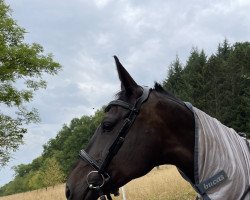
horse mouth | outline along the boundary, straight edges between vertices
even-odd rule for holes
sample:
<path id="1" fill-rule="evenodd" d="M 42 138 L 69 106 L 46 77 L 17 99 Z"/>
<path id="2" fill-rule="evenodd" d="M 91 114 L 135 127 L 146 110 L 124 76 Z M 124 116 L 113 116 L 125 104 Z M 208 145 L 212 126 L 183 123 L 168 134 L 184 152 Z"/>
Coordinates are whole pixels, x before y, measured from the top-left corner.
<path id="1" fill-rule="evenodd" d="M 71 193 L 70 196 L 68 190 L 66 190 L 66 199 L 69 200 L 97 200 L 98 198 L 97 194 L 92 190 L 88 187 L 85 187 L 81 189 L 82 190 L 74 193 Z"/>

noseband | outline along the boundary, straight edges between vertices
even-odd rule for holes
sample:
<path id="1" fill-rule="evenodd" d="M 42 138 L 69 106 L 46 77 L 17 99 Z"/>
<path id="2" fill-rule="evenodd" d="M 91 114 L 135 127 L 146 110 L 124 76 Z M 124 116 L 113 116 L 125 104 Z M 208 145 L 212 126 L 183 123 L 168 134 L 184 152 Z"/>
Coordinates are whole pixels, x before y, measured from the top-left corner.
<path id="1" fill-rule="evenodd" d="M 137 99 L 134 105 L 132 105 L 124 101 L 120 100 L 111 101 L 108 105 L 105 110 L 107 111 L 113 106 L 119 106 L 125 109 L 130 110 L 130 112 L 127 118 L 125 119 L 123 124 L 118 132 L 117 136 L 114 141 L 112 145 L 111 145 L 105 158 L 101 165 L 98 164 L 85 150 L 81 150 L 79 156 L 91 166 L 94 170 L 90 172 L 87 176 L 87 180 L 86 181 L 88 185 L 89 189 L 94 190 L 97 192 L 101 200 L 106 200 L 106 199 L 105 195 L 107 195 L 108 200 L 111 200 L 110 192 L 107 194 L 104 194 L 103 189 L 102 189 L 104 185 L 108 183 L 112 185 L 113 190 L 111 193 L 114 193 L 115 196 L 119 195 L 119 193 L 114 191 L 118 191 L 117 190 L 112 183 L 111 178 L 107 171 L 107 169 L 113 158 L 117 153 L 121 147 L 130 128 L 131 127 L 140 111 L 140 109 L 143 103 L 148 99 L 151 89 L 145 87 L 144 86 L 142 95 Z M 101 183 L 94 184 L 89 180 L 92 174 L 96 174 L 100 179 Z"/>

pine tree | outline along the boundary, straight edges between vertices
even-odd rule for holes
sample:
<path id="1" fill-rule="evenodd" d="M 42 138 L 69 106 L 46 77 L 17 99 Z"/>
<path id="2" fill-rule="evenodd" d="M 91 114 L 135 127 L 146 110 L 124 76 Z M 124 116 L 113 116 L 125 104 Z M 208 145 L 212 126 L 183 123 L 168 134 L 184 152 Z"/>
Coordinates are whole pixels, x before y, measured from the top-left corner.
<path id="1" fill-rule="evenodd" d="M 171 64 L 167 78 L 163 83 L 164 87 L 178 97 L 185 101 L 189 101 L 195 106 L 201 109 L 219 120 L 226 125 L 233 128 L 237 131 L 242 132 L 246 132 L 250 138 L 250 54 L 250 42 L 236 43 L 232 46 L 225 39 L 223 43 L 218 45 L 217 52 L 208 58 L 207 57 L 204 51 L 199 52 L 196 48 L 192 49 L 191 53 L 185 65 L 181 68 L 178 59 L 173 63 Z"/>

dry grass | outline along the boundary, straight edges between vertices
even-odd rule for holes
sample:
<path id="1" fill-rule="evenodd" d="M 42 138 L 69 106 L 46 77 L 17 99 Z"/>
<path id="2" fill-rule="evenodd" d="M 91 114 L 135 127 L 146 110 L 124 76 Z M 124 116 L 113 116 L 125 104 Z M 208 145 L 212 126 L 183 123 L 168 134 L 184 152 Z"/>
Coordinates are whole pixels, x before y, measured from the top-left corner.
<path id="1" fill-rule="evenodd" d="M 175 167 L 169 167 L 163 166 L 159 170 L 153 169 L 150 173 L 143 177 L 130 182 L 124 187 L 127 199 L 130 200 L 181 200 L 190 200 L 195 198 L 195 193 L 189 184 L 181 178 Z M 58 186 L 54 188 L 48 188 L 48 190 L 43 189 L 35 191 L 18 194 L 13 195 L 0 198 L 0 200 L 18 200 L 16 199 L 23 200 L 65 200 L 64 193 L 64 184 Z M 122 195 L 119 196 L 121 197 L 113 198 L 117 200 L 122 200 Z"/>
<path id="2" fill-rule="evenodd" d="M 65 200 L 64 189 L 65 185 L 63 184 L 53 187 L 48 188 L 46 192 L 46 189 L 41 189 L 29 192 L 26 192 L 12 195 L 3 197 L 0 197 L 0 200 Z"/>
<path id="3" fill-rule="evenodd" d="M 151 200 L 187 200 L 194 199 L 195 193 L 192 188 L 179 174 L 175 167 L 169 167 L 163 166 L 159 170 L 153 169 L 150 173 L 143 177 L 135 180 L 129 183 L 125 186 L 126 196 L 128 200 L 140 200 L 144 199 Z M 120 200 L 123 198 L 119 197 L 114 199 Z"/>

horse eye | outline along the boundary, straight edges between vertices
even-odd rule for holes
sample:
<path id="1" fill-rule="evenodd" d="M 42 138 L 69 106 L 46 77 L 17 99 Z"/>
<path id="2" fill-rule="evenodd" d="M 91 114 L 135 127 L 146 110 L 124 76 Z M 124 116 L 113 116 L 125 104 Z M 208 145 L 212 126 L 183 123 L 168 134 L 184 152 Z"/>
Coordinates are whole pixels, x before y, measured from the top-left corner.
<path id="1" fill-rule="evenodd" d="M 102 129 L 105 131 L 111 131 L 113 127 L 113 124 L 110 122 L 103 122 L 102 125 Z"/>

